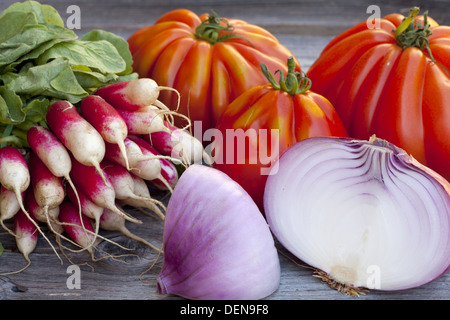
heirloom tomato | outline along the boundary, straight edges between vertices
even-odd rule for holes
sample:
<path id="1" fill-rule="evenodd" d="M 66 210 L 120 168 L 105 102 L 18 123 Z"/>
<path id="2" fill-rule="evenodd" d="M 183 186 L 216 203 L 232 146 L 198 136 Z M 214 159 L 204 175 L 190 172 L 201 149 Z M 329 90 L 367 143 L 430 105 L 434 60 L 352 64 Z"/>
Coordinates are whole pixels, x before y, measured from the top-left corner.
<path id="1" fill-rule="evenodd" d="M 418 15 L 419 7 L 412 8 L 408 17 L 398 14 L 390 14 L 371 23 L 363 22 L 339 35 L 329 43 L 308 71 L 308 76 L 313 84 L 312 90 L 328 98 L 340 116 L 350 136 L 361 139 L 367 139 L 374 134 L 378 137 L 387 140 L 403 149 L 423 164 L 433 169 L 449 180 L 450 176 L 450 27 L 440 25 L 426 14 Z"/>
<path id="2" fill-rule="evenodd" d="M 241 20 L 220 18 L 214 15 L 203 14 L 199 16 L 187 9 L 177 9 L 163 15 L 154 24 L 140 29 L 130 36 L 128 41 L 134 62 L 134 70 L 142 77 L 152 78 L 161 86 L 168 86 L 176 89 L 181 95 L 181 102 L 177 111 L 187 116 L 193 121 L 201 120 L 203 130 L 214 127 L 218 118 L 229 103 L 246 90 L 267 82 L 258 65 L 263 62 L 272 71 L 285 68 L 285 60 L 292 55 L 269 31 Z M 169 92 L 161 92 L 160 100 L 171 108 L 178 104 L 177 96 Z"/>
<path id="3" fill-rule="evenodd" d="M 280 71 L 280 80 L 278 84 L 263 63 L 261 67 L 268 80 L 266 84 L 253 87 L 242 94 L 229 105 L 219 119 L 216 128 L 221 135 L 215 137 L 211 150 L 215 167 L 229 175 L 232 179 L 238 182 L 251 196 L 263 213 L 263 197 L 266 180 L 269 174 L 276 174 L 277 161 L 281 154 L 298 141 L 315 136 L 330 136 L 347 137 L 347 133 L 341 121 L 330 102 L 324 97 L 309 90 L 311 82 L 299 72 L 295 72 L 295 60 L 291 57 L 287 62 L 288 70 L 286 76 Z"/>

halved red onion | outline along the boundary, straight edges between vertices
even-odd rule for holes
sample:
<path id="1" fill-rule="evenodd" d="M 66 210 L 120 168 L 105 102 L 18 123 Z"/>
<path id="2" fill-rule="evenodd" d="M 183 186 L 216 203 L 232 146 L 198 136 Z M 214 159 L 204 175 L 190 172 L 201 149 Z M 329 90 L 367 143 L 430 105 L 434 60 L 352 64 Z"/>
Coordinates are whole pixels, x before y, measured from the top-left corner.
<path id="1" fill-rule="evenodd" d="M 374 137 L 369 142 L 347 138 L 321 137 L 306 139 L 294 145 L 283 154 L 267 181 L 264 198 L 266 218 L 273 233 L 283 246 L 302 261 L 313 267 L 337 289 L 349 294 L 357 294 L 356 288 L 363 288 L 383 290 L 400 290 L 420 286 L 436 279 L 448 270 L 450 263 L 450 184 L 435 172 L 419 163 L 405 152 L 388 142 Z"/>
<path id="2" fill-rule="evenodd" d="M 246 191 L 238 184 L 221 171 L 204 165 L 193 164 L 181 176 L 167 206 L 163 238 L 164 252 L 164 263 L 158 278 L 158 291 L 162 294 L 172 294 L 191 299 L 261 299 L 271 294 L 278 288 L 280 280 L 280 268 L 278 254 L 274 244 L 274 240 L 266 221 L 256 205 Z"/>

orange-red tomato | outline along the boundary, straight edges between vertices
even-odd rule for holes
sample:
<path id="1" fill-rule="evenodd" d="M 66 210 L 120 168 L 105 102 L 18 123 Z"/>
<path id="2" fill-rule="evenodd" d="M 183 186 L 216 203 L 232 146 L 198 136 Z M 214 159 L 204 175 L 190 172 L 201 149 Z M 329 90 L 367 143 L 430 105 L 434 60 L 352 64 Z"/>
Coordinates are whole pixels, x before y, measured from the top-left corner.
<path id="1" fill-rule="evenodd" d="M 219 119 L 216 128 L 221 133 L 221 137 L 214 142 L 212 150 L 214 161 L 214 167 L 224 172 L 241 185 L 251 196 L 263 213 L 263 198 L 265 185 L 269 172 L 269 168 L 273 169 L 272 174 L 276 172 L 276 160 L 291 146 L 297 142 L 304 139 L 317 136 L 330 136 L 347 137 L 347 133 L 341 121 L 330 102 L 322 96 L 309 90 L 309 86 L 305 86 L 303 81 L 307 81 L 299 76 L 296 83 L 286 88 L 277 85 L 272 77 L 270 83 L 253 87 L 241 95 L 230 104 Z M 291 59 L 288 63 L 294 72 Z M 289 72 L 285 79 L 289 77 Z"/>
<path id="2" fill-rule="evenodd" d="M 449 180 L 450 177 L 450 26 L 441 26 L 430 17 L 416 16 L 416 11 L 406 18 L 399 14 L 391 14 L 378 20 L 379 28 L 369 28 L 366 22 L 362 22 L 338 36 L 329 43 L 309 70 L 308 75 L 313 84 L 312 89 L 328 98 L 340 116 L 350 136 L 362 139 L 367 139 L 374 134 L 404 149 L 423 164 L 435 170 Z"/>
<path id="3" fill-rule="evenodd" d="M 205 14 L 198 16 L 190 10 L 179 9 L 167 13 L 160 17 L 154 25 L 145 27 L 137 31 L 129 37 L 128 41 L 134 62 L 134 70 L 142 77 L 152 78 L 161 86 L 167 86 L 177 89 L 181 95 L 181 102 L 178 111 L 194 121 L 201 120 L 203 130 L 214 127 L 218 118 L 226 107 L 240 94 L 253 87 L 267 82 L 260 69 L 260 63 L 264 63 L 272 72 L 278 69 L 286 70 L 286 59 L 293 54 L 265 29 L 238 19 L 224 19 Z M 176 95 L 169 92 L 161 92 L 160 100 L 173 109 L 177 103 Z"/>

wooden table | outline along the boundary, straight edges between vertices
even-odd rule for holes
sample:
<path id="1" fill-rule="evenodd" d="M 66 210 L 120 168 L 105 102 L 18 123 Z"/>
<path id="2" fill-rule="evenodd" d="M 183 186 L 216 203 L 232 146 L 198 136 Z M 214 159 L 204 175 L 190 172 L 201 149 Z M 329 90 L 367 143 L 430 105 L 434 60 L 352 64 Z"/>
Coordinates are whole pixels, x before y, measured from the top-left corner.
<path id="1" fill-rule="evenodd" d="M 71 14 L 66 13 L 68 6 L 74 4 L 81 9 L 81 29 L 76 31 L 80 35 L 92 29 L 100 28 L 116 33 L 126 38 L 137 29 L 153 23 L 163 13 L 176 8 L 188 8 L 199 14 L 213 10 L 222 16 L 242 19 L 265 28 L 275 34 L 283 44 L 296 54 L 305 72 L 319 54 L 323 47 L 336 35 L 355 24 L 368 18 L 373 12 L 366 13 L 369 5 L 378 5 L 382 16 L 394 12 L 406 13 L 411 5 L 409 1 L 389 1 L 388 5 L 380 1 L 354 0 L 328 2 L 323 0 L 293 1 L 246 1 L 224 0 L 220 2 L 201 0 L 185 2 L 180 0 L 156 1 L 138 1 L 101 0 L 93 1 L 50 0 L 45 2 L 55 7 L 66 20 Z M 154 250 L 138 242 L 131 240 L 117 232 L 102 232 L 103 236 L 124 246 L 136 249 L 132 251 L 123 250 L 107 241 L 102 241 L 98 248 L 112 254 L 124 256 L 112 258 L 105 258 L 97 262 L 91 262 L 88 253 L 67 253 L 72 262 L 63 257 L 63 265 L 41 236 L 38 246 L 31 256 L 32 265 L 21 273 L 0 277 L 0 300 L 62 299 L 73 300 L 107 300 L 111 299 L 134 300 L 179 299 L 178 297 L 158 295 L 155 284 L 161 265 L 161 259 L 152 267 L 152 263 L 158 258 Z M 329 299 L 333 300 L 428 299 L 450 299 L 450 273 L 431 283 L 415 289 L 396 292 L 382 292 L 372 291 L 357 298 L 344 295 L 333 290 L 312 275 L 313 271 L 286 257 L 285 249 L 279 246 L 282 275 L 279 289 L 266 299 L 281 300 L 312 300 Z M 139 212 L 129 211 L 144 221 L 143 225 L 126 224 L 130 230 L 160 247 L 163 231 L 163 222 Z M 0 273 L 17 270 L 26 264 L 9 234 L 2 232 L 0 238 L 5 250 L 0 259 Z M 450 1 L 418 1 L 417 5 L 429 10 L 431 16 L 441 24 L 450 25 Z M 69 267 L 74 263 L 90 262 L 80 267 L 80 289 L 68 287 L 73 284 Z M 0 12 L 15 1 L 8 0 L 0 2 Z"/>

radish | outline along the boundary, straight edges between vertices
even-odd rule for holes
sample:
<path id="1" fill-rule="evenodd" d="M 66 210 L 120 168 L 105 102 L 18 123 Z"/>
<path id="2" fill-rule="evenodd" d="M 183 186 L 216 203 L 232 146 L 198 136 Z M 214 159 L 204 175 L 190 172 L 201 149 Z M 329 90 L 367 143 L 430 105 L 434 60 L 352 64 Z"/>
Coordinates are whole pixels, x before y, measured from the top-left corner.
<path id="1" fill-rule="evenodd" d="M 42 126 L 32 126 L 27 133 L 27 140 L 32 150 L 46 166 L 54 176 L 64 178 L 75 192 L 76 195 L 77 192 L 70 177 L 70 173 L 72 166 L 70 155 L 66 148 L 52 131 Z"/>
<path id="2" fill-rule="evenodd" d="M 144 197 L 136 194 L 134 190 L 134 186 L 135 184 L 131 173 L 127 171 L 124 167 L 113 162 L 104 160 L 101 164 L 102 169 L 104 170 L 107 176 L 110 180 L 116 193 L 116 200 L 125 200 L 129 199 L 138 201 L 142 204 L 146 205 L 142 207 L 145 207 L 155 209 L 155 203 L 159 202 L 149 197 Z M 164 220 L 164 214 L 159 210 L 154 211 Z"/>
<path id="3" fill-rule="evenodd" d="M 133 165 L 130 172 L 135 174 L 145 180 L 152 180 L 161 177 L 161 164 L 159 160 L 155 154 L 146 149 L 139 147 L 143 155 L 150 158 L 147 160 L 142 160 Z"/>
<path id="4" fill-rule="evenodd" d="M 36 222 L 33 220 L 31 220 L 23 210 L 19 209 L 19 210 L 14 216 L 14 234 L 16 242 L 17 248 L 23 255 L 28 264 L 19 270 L 11 272 L 0 274 L 0 276 L 10 275 L 11 274 L 20 273 L 31 265 L 31 261 L 29 256 L 35 249 L 37 245 L 38 239 L 38 230 L 36 226 Z"/>
<path id="5" fill-rule="evenodd" d="M 94 166 L 106 184 L 106 180 L 100 167 L 100 163 L 103 159 L 105 154 L 105 142 L 100 134 L 88 121 L 83 118 L 73 104 L 67 101 L 60 100 L 51 104 L 47 112 L 47 121 L 51 129 L 59 139 L 71 152 L 75 159 L 84 165 L 89 166 Z"/>
<path id="6" fill-rule="evenodd" d="M 126 205 L 132 206 L 132 207 L 140 209 L 145 208 L 149 209 L 155 212 L 159 217 L 163 217 L 165 220 L 165 216 L 157 205 L 158 205 L 165 211 L 166 209 L 163 203 L 157 200 L 151 201 L 142 200 L 138 198 L 128 198 L 120 200 L 120 202 Z M 135 194 L 145 199 L 152 199 L 147 183 L 143 179 L 139 177 L 134 174 L 130 173 L 131 179 L 132 177 L 134 187 L 133 188 Z M 149 214 L 145 211 L 142 211 L 146 214 Z"/>
<path id="7" fill-rule="evenodd" d="M 62 224 L 64 230 L 68 235 L 70 239 L 71 239 L 81 247 L 89 252 L 93 261 L 94 259 L 93 243 L 95 242 L 95 232 L 93 227 L 92 222 L 87 216 L 83 215 L 79 216 L 79 211 L 70 201 L 66 199 L 60 206 L 60 211 L 59 218 Z"/>
<path id="8" fill-rule="evenodd" d="M 22 196 L 22 192 L 26 191 L 30 184 L 30 174 L 28 166 L 24 158 L 20 152 L 16 148 L 9 146 L 7 146 L 0 149 L 0 184 L 5 188 L 15 193 L 17 199 L 20 206 L 22 210 L 26 211 L 23 207 Z"/>
<path id="9" fill-rule="evenodd" d="M 38 239 L 38 232 L 35 221 L 30 219 L 28 215 L 22 210 L 19 210 L 14 217 L 14 228 L 16 243 L 18 249 L 22 254 L 27 262 L 26 266 L 17 271 L 1 274 L 2 276 L 21 272 L 27 268 L 31 265 L 31 261 L 29 256 L 35 249 L 37 245 Z"/>
<path id="10" fill-rule="evenodd" d="M 29 211 L 31 215 L 36 221 L 46 223 L 51 231 L 53 232 L 56 237 L 57 243 L 61 246 L 61 238 L 73 243 L 74 242 L 63 235 L 64 229 L 60 220 L 59 219 L 60 210 L 60 206 L 51 209 L 46 211 L 41 207 L 38 204 L 34 196 L 34 193 L 32 189 L 28 189 L 25 196 L 25 206 Z"/>
<path id="11" fill-rule="evenodd" d="M 116 144 L 119 148 L 125 160 L 127 169 L 130 169 L 124 141 L 128 134 L 128 130 L 127 125 L 122 117 L 114 107 L 98 95 L 90 95 L 81 102 L 80 108 L 82 116 L 98 131 L 105 141 L 112 144 Z"/>
<path id="12" fill-rule="evenodd" d="M 135 193 L 141 196 L 146 197 L 151 197 L 151 195 L 149 189 L 145 180 L 131 173 L 131 176 L 133 180 L 134 185 L 134 189 Z"/>
<path id="13" fill-rule="evenodd" d="M 27 268 L 31 263 L 29 256 L 34 250 L 37 244 L 38 238 L 38 232 L 36 226 L 36 222 L 28 217 L 22 210 L 18 210 L 20 211 L 15 215 L 14 220 L 14 226 L 16 237 L 16 241 L 18 249 L 24 256 L 28 263 Z"/>
<path id="14" fill-rule="evenodd" d="M 71 168 L 71 161 L 69 153 L 66 148 L 52 131 L 42 126 L 33 126 L 28 131 L 27 136 L 27 140 L 32 150 L 44 163 L 53 174 L 58 177 L 63 177 L 70 181 L 70 177 L 69 175 Z"/>
<path id="15" fill-rule="evenodd" d="M 134 234 L 126 227 L 125 223 L 125 219 L 108 209 L 105 209 L 101 217 L 100 222 L 100 226 L 103 230 L 112 231 L 118 231 L 128 237 L 132 239 L 143 243 L 154 249 L 159 252 L 162 251 L 149 242 L 142 238 Z"/>
<path id="16" fill-rule="evenodd" d="M 142 221 L 129 216 L 119 208 L 116 205 L 115 201 L 116 195 L 110 179 L 105 175 L 101 167 L 97 169 L 92 166 L 87 166 L 79 162 L 72 157 L 72 164 L 71 177 L 75 185 L 79 191 L 84 193 L 92 202 L 101 207 L 110 209 L 130 221 L 141 224 Z M 103 183 L 103 179 L 98 175 L 98 170 L 101 170 L 106 183 Z"/>
<path id="17" fill-rule="evenodd" d="M 178 173 L 175 166 L 171 162 L 164 158 L 158 158 L 159 164 L 159 175 L 151 177 L 150 173 L 147 177 L 143 176 L 142 170 L 137 170 L 133 171 L 136 175 L 141 177 L 148 181 L 157 187 L 162 190 L 168 190 L 172 192 L 173 188 L 176 184 L 178 180 Z M 129 135 L 128 137 L 137 144 L 138 144 L 144 154 L 160 156 L 159 152 L 148 142 L 145 139 L 135 135 Z M 142 169 L 139 163 L 136 169 Z"/>
<path id="18" fill-rule="evenodd" d="M 14 192 L 5 188 L 2 184 L 0 187 L 0 222 L 3 228 L 11 234 L 15 233 L 7 227 L 4 223 L 7 220 L 12 219 L 15 215 L 20 209 L 20 205 Z M 22 192 L 21 197 L 24 198 L 26 192 Z"/>
<path id="19" fill-rule="evenodd" d="M 164 120 L 163 115 L 166 113 L 155 107 L 146 107 L 139 111 L 133 111 L 117 109 L 119 113 L 124 120 L 127 126 L 129 134 L 149 134 L 154 132 L 165 131 L 169 131 L 164 124 Z"/>
<path id="20" fill-rule="evenodd" d="M 2 185 L 1 187 L 0 185 L 0 208 L 1 220 L 4 221 L 13 218 L 16 213 L 20 210 L 20 206 L 16 196 L 15 193 L 7 189 Z M 23 192 L 21 195 L 22 199 L 24 195 L 24 193 Z"/>
<path id="21" fill-rule="evenodd" d="M 167 190 L 172 191 L 175 186 L 177 182 L 179 177 L 178 172 L 176 168 L 173 163 L 166 159 L 160 159 L 161 167 L 161 178 L 159 178 L 148 181 L 150 184 L 161 190 Z"/>
<path id="22" fill-rule="evenodd" d="M 79 196 L 82 214 L 92 220 L 94 224 L 93 240 L 96 240 L 97 237 L 100 237 L 105 240 L 109 242 L 114 243 L 114 242 L 100 236 L 99 234 L 100 224 L 100 220 L 103 213 L 106 209 L 97 205 L 88 198 L 83 192 L 78 192 Z M 75 207 L 77 206 L 77 198 L 73 190 L 69 189 L 67 193 L 68 198 Z M 87 251 L 88 246 L 82 249 Z M 93 241 L 90 245 L 94 245 Z M 108 209 L 111 213 L 113 211 Z M 113 213 L 119 217 L 115 212 Z M 124 219 L 121 215 L 120 218 Z M 121 246 L 116 243 L 116 245 Z"/>
<path id="23" fill-rule="evenodd" d="M 146 160 L 155 160 L 161 158 L 171 158 L 167 156 L 145 155 L 143 154 L 141 148 L 133 141 L 127 137 L 124 141 L 128 160 L 129 160 L 130 170 L 140 163 L 139 162 Z M 125 167 L 126 167 L 126 163 L 125 159 L 122 154 L 121 151 L 117 145 L 106 142 L 105 145 L 106 146 L 105 159 L 112 161 Z M 174 161 L 178 161 L 175 158 Z"/>
<path id="24" fill-rule="evenodd" d="M 24 206 L 23 201 L 22 193 L 26 191 L 30 184 L 30 174 L 27 163 L 21 153 L 15 148 L 10 146 L 6 146 L 0 149 L 0 184 L 9 190 L 15 193 L 19 205 L 21 209 L 43 236 L 53 249 L 56 255 L 59 256 L 51 243 L 39 227 L 37 223 L 30 216 Z"/>
<path id="25" fill-rule="evenodd" d="M 61 238 L 72 241 L 63 235 L 64 230 L 61 223 L 59 219 L 60 208 L 59 206 L 46 211 L 41 207 L 38 204 L 34 196 L 33 190 L 31 188 L 26 191 L 25 198 L 25 206 L 28 210 L 33 219 L 39 222 L 46 223 L 49 228 L 54 234 L 56 238 L 56 242 L 61 246 Z"/>
<path id="26" fill-rule="evenodd" d="M 78 193 L 81 207 L 81 212 L 85 215 L 91 219 L 93 219 L 96 223 L 99 221 L 102 214 L 104 210 L 104 208 L 99 206 L 89 199 L 84 193 L 79 191 Z M 67 195 L 68 197 L 74 205 L 75 206 L 77 206 L 77 198 L 74 191 L 70 189 L 67 190 Z"/>
<path id="27" fill-rule="evenodd" d="M 43 208 L 45 214 L 47 214 L 49 210 L 57 207 L 61 204 L 65 197 L 65 190 L 62 178 L 54 176 L 51 172 L 40 158 L 32 151 L 29 154 L 29 167 L 32 189 L 36 201 L 39 206 Z"/>
<path id="28" fill-rule="evenodd" d="M 188 131 L 177 127 L 166 121 L 163 124 L 168 128 L 170 132 L 165 131 L 153 132 L 153 133 L 144 135 L 144 138 L 157 150 L 164 155 L 170 156 L 181 161 L 186 164 L 201 162 L 205 157 L 206 162 L 210 162 L 201 142 Z"/>
<path id="29" fill-rule="evenodd" d="M 64 230 L 73 241 L 74 242 L 84 250 L 88 251 L 93 261 L 98 261 L 108 256 L 96 259 L 94 256 L 94 249 L 96 249 L 96 242 L 98 234 L 95 233 L 94 228 L 92 224 L 92 220 L 84 214 L 80 216 L 79 212 L 73 203 L 68 198 L 60 205 L 60 220 L 62 223 Z M 117 244 L 121 249 L 130 250 Z M 102 239 L 114 243 L 106 238 Z M 117 212 L 111 211 L 114 215 Z"/>
<path id="30" fill-rule="evenodd" d="M 63 231 L 58 219 L 59 213 L 59 206 L 53 208 L 49 210 L 46 210 L 39 205 L 36 200 L 33 190 L 30 188 L 25 192 L 25 196 L 24 200 L 25 206 L 28 210 L 32 218 L 39 222 L 46 223 L 49 227 L 51 231 L 55 233 L 55 235 L 60 235 Z"/>
<path id="31" fill-rule="evenodd" d="M 174 91 L 178 96 L 178 100 L 180 100 L 180 94 L 175 88 L 160 86 L 152 79 L 148 78 L 140 78 L 132 80 L 113 84 L 105 86 L 96 90 L 94 94 L 101 96 L 103 98 L 116 108 L 119 109 L 132 111 L 136 111 L 146 106 L 154 104 L 159 104 L 158 99 L 160 90 L 165 90 Z"/>
<path id="32" fill-rule="evenodd" d="M 94 234 L 96 238 L 99 231 L 99 224 L 100 218 L 104 210 L 104 208 L 97 205 L 92 201 L 82 192 L 78 191 L 78 197 L 73 190 L 70 189 L 66 191 L 68 197 L 76 208 L 78 203 L 80 207 L 81 213 L 94 221 Z"/>

